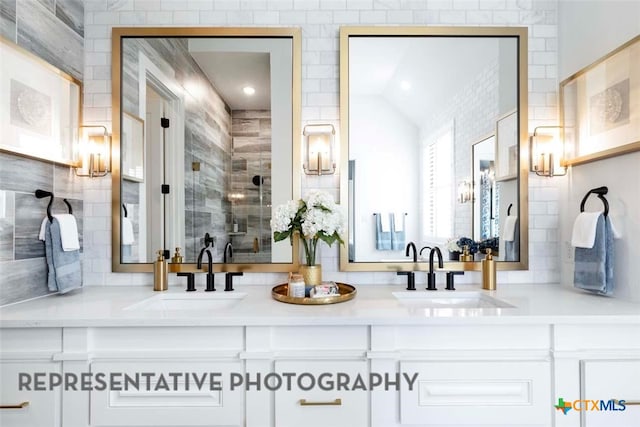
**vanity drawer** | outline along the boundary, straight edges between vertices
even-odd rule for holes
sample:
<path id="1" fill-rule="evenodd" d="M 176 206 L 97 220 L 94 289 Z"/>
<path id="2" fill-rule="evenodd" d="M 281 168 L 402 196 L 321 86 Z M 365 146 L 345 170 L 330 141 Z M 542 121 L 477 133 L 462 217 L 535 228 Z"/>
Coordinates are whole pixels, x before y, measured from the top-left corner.
<path id="1" fill-rule="evenodd" d="M 141 375 L 139 386 L 124 389 L 124 377 L 119 377 L 121 384 L 108 390 L 93 390 L 90 394 L 90 412 L 91 426 L 241 426 L 244 422 L 243 389 L 239 387 L 230 391 L 229 381 L 231 373 L 243 373 L 241 362 L 231 361 L 203 361 L 157 361 L 151 362 L 129 361 L 100 361 L 91 364 L 91 371 L 95 376 L 100 372 L 108 376 L 112 374 L 126 374 L 135 378 L 136 374 L 154 374 L 150 381 L 151 387 L 147 390 L 146 381 Z M 210 390 L 209 373 L 220 373 L 213 380 L 221 382 L 221 390 Z M 207 376 L 200 388 L 194 380 L 194 375 L 201 380 L 203 374 Z M 160 374 L 166 379 L 168 387 L 161 386 Z M 176 378 L 175 383 L 171 373 Z M 190 379 L 185 379 L 188 373 Z M 182 374 L 177 378 L 176 373 Z"/>
<path id="2" fill-rule="evenodd" d="M 411 391 L 407 382 L 402 382 L 400 394 L 400 424 L 436 425 L 513 426 L 519 425 L 536 426 L 547 426 L 551 424 L 550 366 L 548 362 L 539 361 L 462 361 L 458 362 L 400 362 L 401 373 L 410 375 L 419 374 Z"/>
<path id="3" fill-rule="evenodd" d="M 24 402 L 29 403 L 23 407 L 0 409 L 0 426 L 5 427 L 54 427 L 60 425 L 61 393 L 59 387 L 49 391 L 48 385 L 43 385 L 47 390 L 38 391 L 33 389 L 33 380 L 31 390 L 19 390 L 19 374 L 24 373 L 35 379 L 32 375 L 43 373 L 49 379 L 49 373 L 61 373 L 60 363 L 50 362 L 11 362 L 7 361 L 0 363 L 0 405 L 19 406 Z"/>
<path id="4" fill-rule="evenodd" d="M 275 425 L 279 427 L 297 427 L 301 426 L 310 427 L 365 427 L 369 425 L 369 392 L 361 390 L 351 391 L 339 390 L 324 383 L 326 390 L 322 390 L 317 383 L 315 387 L 308 391 L 300 389 L 295 379 L 292 383 L 291 390 L 287 390 L 286 383 L 275 392 Z M 338 372 L 347 374 L 351 385 L 358 375 L 367 383 L 367 361 L 321 360 L 296 360 L 294 361 L 275 361 L 275 369 L 276 373 L 296 373 L 296 378 L 305 373 L 310 373 L 317 381 L 322 374 L 327 373 L 333 374 L 334 381 Z M 310 383 L 305 379 L 302 385 L 305 389 Z"/>
<path id="5" fill-rule="evenodd" d="M 607 410 L 593 410 L 581 411 L 581 426 L 588 427 L 617 427 L 640 426 L 640 360 L 589 360 L 581 362 L 581 381 L 582 387 L 580 400 L 603 400 L 607 406 L 610 400 L 625 400 L 625 406 L 623 411 L 621 405 L 604 407 Z"/>

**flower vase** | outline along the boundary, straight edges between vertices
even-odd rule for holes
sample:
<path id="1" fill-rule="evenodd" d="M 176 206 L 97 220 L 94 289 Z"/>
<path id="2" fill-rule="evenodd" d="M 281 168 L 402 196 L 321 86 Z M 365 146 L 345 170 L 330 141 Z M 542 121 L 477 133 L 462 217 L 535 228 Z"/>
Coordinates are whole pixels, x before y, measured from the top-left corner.
<path id="1" fill-rule="evenodd" d="M 322 270 L 320 265 L 301 265 L 299 271 L 300 274 L 302 274 L 305 284 L 305 285 L 310 286 L 320 285 L 322 280 Z"/>

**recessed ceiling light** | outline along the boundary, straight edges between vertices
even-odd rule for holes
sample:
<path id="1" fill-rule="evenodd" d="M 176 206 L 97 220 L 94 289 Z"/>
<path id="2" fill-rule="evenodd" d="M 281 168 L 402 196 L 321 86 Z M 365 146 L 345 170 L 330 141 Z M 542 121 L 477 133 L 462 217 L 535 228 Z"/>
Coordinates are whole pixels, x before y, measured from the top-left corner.
<path id="1" fill-rule="evenodd" d="M 243 89 L 244 94 L 248 96 L 255 94 L 255 90 L 253 87 L 249 86 L 245 86 Z"/>
<path id="2" fill-rule="evenodd" d="M 410 89 L 411 87 L 411 83 L 405 80 L 400 83 L 401 88 L 406 91 Z"/>

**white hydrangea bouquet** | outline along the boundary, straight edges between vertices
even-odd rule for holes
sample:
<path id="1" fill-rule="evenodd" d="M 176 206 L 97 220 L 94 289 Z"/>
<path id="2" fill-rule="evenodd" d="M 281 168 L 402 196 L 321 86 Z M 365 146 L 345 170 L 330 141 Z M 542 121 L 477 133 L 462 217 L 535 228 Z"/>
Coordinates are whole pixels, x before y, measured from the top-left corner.
<path id="1" fill-rule="evenodd" d="M 344 231 L 344 218 L 342 213 L 331 195 L 322 191 L 312 191 L 303 199 L 290 201 L 277 207 L 270 224 L 273 231 L 275 241 L 282 241 L 288 237 L 292 241 L 296 233 L 300 234 L 304 247 L 306 259 L 306 265 L 311 266 L 316 265 L 316 249 L 318 241 L 322 240 L 330 246 L 336 241 L 344 245 L 341 235 Z"/>

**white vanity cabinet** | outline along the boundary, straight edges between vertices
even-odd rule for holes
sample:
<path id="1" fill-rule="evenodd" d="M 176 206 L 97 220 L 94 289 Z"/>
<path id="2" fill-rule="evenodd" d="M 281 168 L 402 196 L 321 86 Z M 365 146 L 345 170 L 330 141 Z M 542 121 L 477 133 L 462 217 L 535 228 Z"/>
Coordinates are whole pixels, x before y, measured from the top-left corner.
<path id="1" fill-rule="evenodd" d="M 63 427 L 100 427 L 221 426 L 244 426 L 244 393 L 242 389 L 231 390 L 229 382 L 230 373 L 244 373 L 244 363 L 238 356 L 244 347 L 244 327 L 99 327 L 95 328 L 65 328 L 65 351 L 60 357 L 67 359 L 64 366 L 73 372 L 89 372 L 97 378 L 98 373 L 109 386 L 104 388 L 94 379 L 93 390 L 66 392 L 64 396 Z"/>
<path id="2" fill-rule="evenodd" d="M 640 426 L 640 359 L 633 360 L 582 360 L 581 365 L 581 377 L 584 391 L 581 395 L 582 399 L 605 400 L 604 408 L 599 402 L 598 411 L 594 410 L 585 411 L 582 424 L 587 427 L 617 427 Z M 619 402 L 624 400 L 624 406 Z"/>
<path id="3" fill-rule="evenodd" d="M 554 411 L 556 427 L 631 427 L 640 426 L 640 338 L 640 324 L 605 323 L 588 325 L 558 325 L 554 326 L 555 402 L 560 398 L 572 404 L 572 408 L 565 413 L 559 410 Z M 613 405 L 608 402 L 625 400 L 624 411 L 619 404 Z"/>
<path id="4" fill-rule="evenodd" d="M 640 324 L 595 325 L 509 322 L 474 324 L 453 321 L 418 325 L 334 325 L 329 325 L 199 326 L 143 326 L 31 327 L 0 329 L 2 341 L 0 356 L 2 405 L 30 402 L 25 408 L 0 410 L 1 427 L 95 427 L 208 426 L 285 427 L 289 426 L 376 427 L 467 427 L 471 426 L 512 427 L 627 427 L 640 425 L 640 405 L 627 405 L 624 411 L 568 411 L 566 415 L 553 407 L 561 397 L 564 401 L 617 399 L 632 403 L 640 401 L 640 333 Z M 152 390 L 84 390 L 18 391 L 17 382 L 20 373 L 56 373 L 64 375 L 153 373 Z M 169 373 L 218 374 L 219 390 L 188 388 L 183 376 L 179 378 L 175 390 L 155 389 L 160 374 L 170 377 Z M 265 376 L 292 374 L 291 388 L 284 383 L 277 387 Z M 388 387 L 371 388 L 372 375 L 388 375 Z M 349 389 L 337 387 L 337 373 L 347 376 Z M 307 391 L 312 377 L 317 382 L 322 375 L 329 375 L 322 388 L 317 384 Z M 243 376 L 243 384 L 231 389 L 231 374 Z M 361 378 L 367 389 L 352 390 L 357 377 Z"/>
<path id="5" fill-rule="evenodd" d="M 358 375 L 366 381 L 368 380 L 368 365 L 366 361 L 346 360 L 285 360 L 275 362 L 275 372 L 280 373 L 290 372 L 299 375 L 309 373 L 317 380 L 323 381 L 325 391 L 317 383 L 315 388 L 308 389 L 311 383 L 308 376 L 302 377 L 300 387 L 296 382 L 290 390 L 284 387 L 275 392 L 275 425 L 279 427 L 322 427 L 326 426 L 339 427 L 369 427 L 369 392 L 360 390 L 338 390 L 335 383 L 338 373 L 346 375 L 351 386 Z"/>
<path id="6" fill-rule="evenodd" d="M 273 372 L 282 375 L 286 373 L 295 374 L 296 380 L 291 382 L 291 387 L 284 383 L 273 392 L 273 407 L 274 425 L 280 427 L 314 426 L 351 427 L 366 427 L 370 425 L 369 416 L 370 412 L 368 391 L 351 389 L 358 376 L 367 382 L 369 370 L 366 355 L 369 345 L 369 326 L 307 326 L 293 327 L 283 326 L 269 328 L 262 343 L 264 350 L 268 350 L 273 362 Z M 337 385 L 339 374 L 348 384 Z M 315 386 L 311 388 L 311 381 L 315 381 Z"/>
<path id="7" fill-rule="evenodd" d="M 465 326 L 441 325 L 440 326 L 372 327 L 371 371 L 397 369 L 403 377 L 418 374 L 412 388 L 407 381 L 401 381 L 401 391 L 395 397 L 388 392 L 374 392 L 372 399 L 372 419 L 375 427 L 404 426 L 510 426 L 532 426 L 543 427 L 551 425 L 551 361 L 549 352 L 550 330 L 549 325 L 499 325 Z"/>
<path id="8" fill-rule="evenodd" d="M 62 346 L 61 328 L 33 328 L 23 329 L 5 328 L 0 330 L 0 343 L 2 343 L 0 354 L 0 408 L 0 426 L 5 427 L 56 427 L 61 425 L 61 394 L 60 389 L 51 389 L 48 385 L 52 374 L 62 374 L 62 363 L 53 360 L 53 355 L 60 353 Z M 20 374 L 29 376 L 21 379 Z"/>

